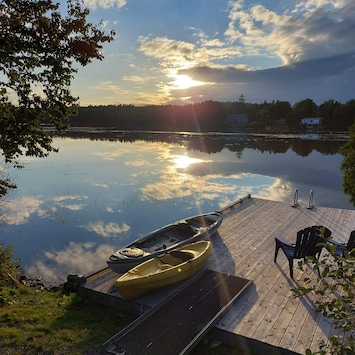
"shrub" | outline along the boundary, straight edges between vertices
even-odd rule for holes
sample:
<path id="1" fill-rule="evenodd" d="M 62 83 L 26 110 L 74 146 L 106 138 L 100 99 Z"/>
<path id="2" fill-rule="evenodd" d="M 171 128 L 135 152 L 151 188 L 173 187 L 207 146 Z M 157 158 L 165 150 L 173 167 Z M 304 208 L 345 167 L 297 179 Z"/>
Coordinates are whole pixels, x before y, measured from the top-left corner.
<path id="1" fill-rule="evenodd" d="M 323 257 L 319 260 L 313 259 L 309 259 L 299 262 L 299 267 L 302 271 L 306 265 L 315 270 L 320 270 L 320 274 L 315 282 L 309 277 L 303 279 L 304 284 L 292 290 L 295 296 L 301 297 L 313 292 L 317 296 L 315 299 L 316 311 L 320 312 L 326 317 L 332 319 L 335 327 L 340 330 L 339 334 L 330 336 L 328 343 L 322 341 L 319 345 L 319 350 L 313 354 L 337 354 L 346 355 L 355 354 L 355 249 L 350 251 L 345 250 L 342 256 L 335 255 L 335 245 L 325 244 L 327 251 Z M 312 354 L 311 350 L 307 349 L 306 354 Z"/>
<path id="2" fill-rule="evenodd" d="M 14 247 L 10 246 L 6 248 L 0 243 L 0 286 L 4 286 L 11 285 L 18 282 L 19 276 L 21 272 L 19 265 L 19 260 L 13 260 L 13 248 Z"/>

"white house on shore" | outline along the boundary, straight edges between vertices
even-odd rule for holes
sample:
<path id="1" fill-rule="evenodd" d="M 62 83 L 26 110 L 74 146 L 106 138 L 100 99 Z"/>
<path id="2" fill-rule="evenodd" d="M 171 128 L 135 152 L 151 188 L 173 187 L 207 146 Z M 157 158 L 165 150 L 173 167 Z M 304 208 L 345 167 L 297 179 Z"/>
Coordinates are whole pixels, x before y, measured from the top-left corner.
<path id="1" fill-rule="evenodd" d="M 321 117 L 306 117 L 308 118 L 304 118 L 301 120 L 301 124 L 306 130 L 307 131 L 316 131 L 320 129 L 321 127 L 323 118 Z"/>

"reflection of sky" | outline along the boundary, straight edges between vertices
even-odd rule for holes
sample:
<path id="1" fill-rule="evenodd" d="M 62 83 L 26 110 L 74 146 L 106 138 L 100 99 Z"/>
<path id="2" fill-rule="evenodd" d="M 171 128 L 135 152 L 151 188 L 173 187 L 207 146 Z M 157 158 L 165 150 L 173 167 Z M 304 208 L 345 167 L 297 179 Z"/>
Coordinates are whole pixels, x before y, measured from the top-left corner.
<path id="1" fill-rule="evenodd" d="M 60 148 L 60 152 L 45 159 L 28 159 L 24 169 L 16 172 L 18 189 L 10 193 L 3 202 L 0 229 L 0 243 L 11 244 L 15 246 L 15 257 L 19 257 L 26 271 L 37 276 L 43 276 L 52 281 L 63 281 L 70 272 L 86 273 L 102 265 L 113 250 L 160 226 L 190 215 L 216 210 L 249 193 L 255 197 L 281 201 L 292 201 L 294 187 L 298 188 L 301 201 L 307 201 L 308 190 L 314 189 L 314 204 L 332 207 L 352 208 L 341 190 L 340 155 L 324 156 L 314 150 L 306 157 L 298 156 L 290 150 L 280 155 L 251 149 L 242 149 L 242 154 L 230 151 L 226 147 L 218 153 L 209 154 L 196 150 L 186 150 L 185 145 L 156 142 L 136 141 L 132 142 L 94 141 L 83 139 L 57 139 L 54 144 Z"/>

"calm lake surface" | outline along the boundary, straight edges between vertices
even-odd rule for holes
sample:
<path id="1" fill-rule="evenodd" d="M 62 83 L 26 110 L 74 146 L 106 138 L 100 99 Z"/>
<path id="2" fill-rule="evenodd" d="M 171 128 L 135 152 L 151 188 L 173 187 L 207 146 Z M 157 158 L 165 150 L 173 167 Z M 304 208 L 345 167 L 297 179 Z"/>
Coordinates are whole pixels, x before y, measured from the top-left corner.
<path id="1" fill-rule="evenodd" d="M 52 282 L 64 282 L 69 273 L 87 273 L 105 265 L 105 260 L 116 249 L 150 231 L 166 224 L 191 215 L 217 210 L 247 194 L 260 198 L 286 202 L 292 204 L 295 187 L 299 193 L 299 203 L 308 206 L 310 189 L 314 194 L 314 205 L 348 209 L 354 209 L 342 189 L 341 155 L 337 153 L 339 147 L 346 142 L 347 136 L 337 135 L 275 135 L 217 134 L 199 135 L 168 133 L 107 132 L 93 131 L 72 132 L 68 136 L 55 139 L 55 145 L 61 150 L 44 159 L 24 159 L 25 169 L 9 171 L 9 175 L 19 187 L 1 200 L 0 241 L 4 246 L 13 245 L 15 258 L 20 258 L 20 264 L 30 276 L 40 276 Z"/>

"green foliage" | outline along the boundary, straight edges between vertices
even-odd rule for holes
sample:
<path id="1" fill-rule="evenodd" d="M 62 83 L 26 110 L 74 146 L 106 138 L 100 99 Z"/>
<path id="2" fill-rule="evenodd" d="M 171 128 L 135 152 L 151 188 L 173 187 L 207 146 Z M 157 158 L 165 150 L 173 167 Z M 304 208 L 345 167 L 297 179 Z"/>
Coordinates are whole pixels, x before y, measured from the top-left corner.
<path id="1" fill-rule="evenodd" d="M 340 148 L 340 152 L 343 156 L 343 160 L 341 165 L 341 169 L 344 173 L 343 184 L 343 188 L 344 192 L 350 195 L 350 201 L 355 207 L 355 122 L 350 128 L 350 136 L 348 141 L 345 145 Z"/>
<path id="2" fill-rule="evenodd" d="M 336 100 L 328 99 L 330 100 L 325 101 L 320 105 L 318 109 L 318 113 L 320 117 L 323 117 L 323 121 L 322 124 L 329 129 L 336 129 L 337 127 L 336 122 L 333 121 L 333 113 L 336 108 L 341 105 L 340 102 L 334 101 Z"/>
<path id="3" fill-rule="evenodd" d="M 333 121 L 336 126 L 340 129 L 347 130 L 351 125 L 355 123 L 355 100 L 353 99 L 345 103 L 345 104 L 337 106 L 333 111 Z"/>
<path id="4" fill-rule="evenodd" d="M 317 106 L 312 99 L 308 98 L 295 103 L 295 104 L 293 108 L 294 113 L 298 120 L 299 120 L 306 117 L 314 117 L 317 115 L 317 111 L 318 107 Z"/>
<path id="5" fill-rule="evenodd" d="M 20 271 L 21 271 L 18 265 L 19 261 L 17 260 L 13 260 L 13 247 L 11 246 L 4 248 L 2 244 L 0 244 L 0 286 L 11 285 L 17 281 Z"/>
<path id="6" fill-rule="evenodd" d="M 102 44 L 113 39 L 114 31 L 107 35 L 96 26 L 86 22 L 89 13 L 88 9 L 84 8 L 81 0 L 68 0 L 66 13 L 50 0 L 3 0 L 0 4 L 0 22 L 1 26 L 0 49 L 0 146 L 6 162 L 14 162 L 22 155 L 43 157 L 56 150 L 52 146 L 52 134 L 45 129 L 42 124 L 48 124 L 59 130 L 65 128 L 69 117 L 74 114 L 78 98 L 72 96 L 69 89 L 72 78 L 77 71 L 77 64 L 85 66 L 95 59 L 102 60 Z"/>
<path id="7" fill-rule="evenodd" d="M 335 327 L 339 329 L 339 334 L 331 336 L 328 343 L 324 342 L 320 343 L 319 351 L 314 354 L 339 354 L 348 355 L 355 353 L 355 248 L 351 251 L 345 250 L 342 256 L 335 255 L 335 245 L 328 243 L 325 244 L 327 251 L 320 260 L 314 259 L 308 259 L 299 263 L 299 267 L 302 271 L 305 266 L 321 271 L 321 275 L 315 283 L 309 276 L 303 280 L 304 284 L 292 290 L 295 296 L 300 297 L 312 293 L 316 295 L 315 300 L 316 310 L 321 313 L 326 317 L 331 318 Z M 313 354 L 309 349 L 306 352 L 307 355 Z"/>
<path id="8" fill-rule="evenodd" d="M 7 301 L 0 306 L 0 346 L 2 353 L 11 354 L 82 354 L 102 344 L 136 317 L 91 302 L 74 294 L 66 295 L 60 292 L 41 291 L 20 285 L 16 288 L 4 287 L 0 290 L 0 298 Z"/>
<path id="9" fill-rule="evenodd" d="M 8 190 L 9 189 L 17 187 L 9 180 L 11 179 L 1 179 L 0 182 L 0 196 L 2 196 L 6 194 Z"/>

